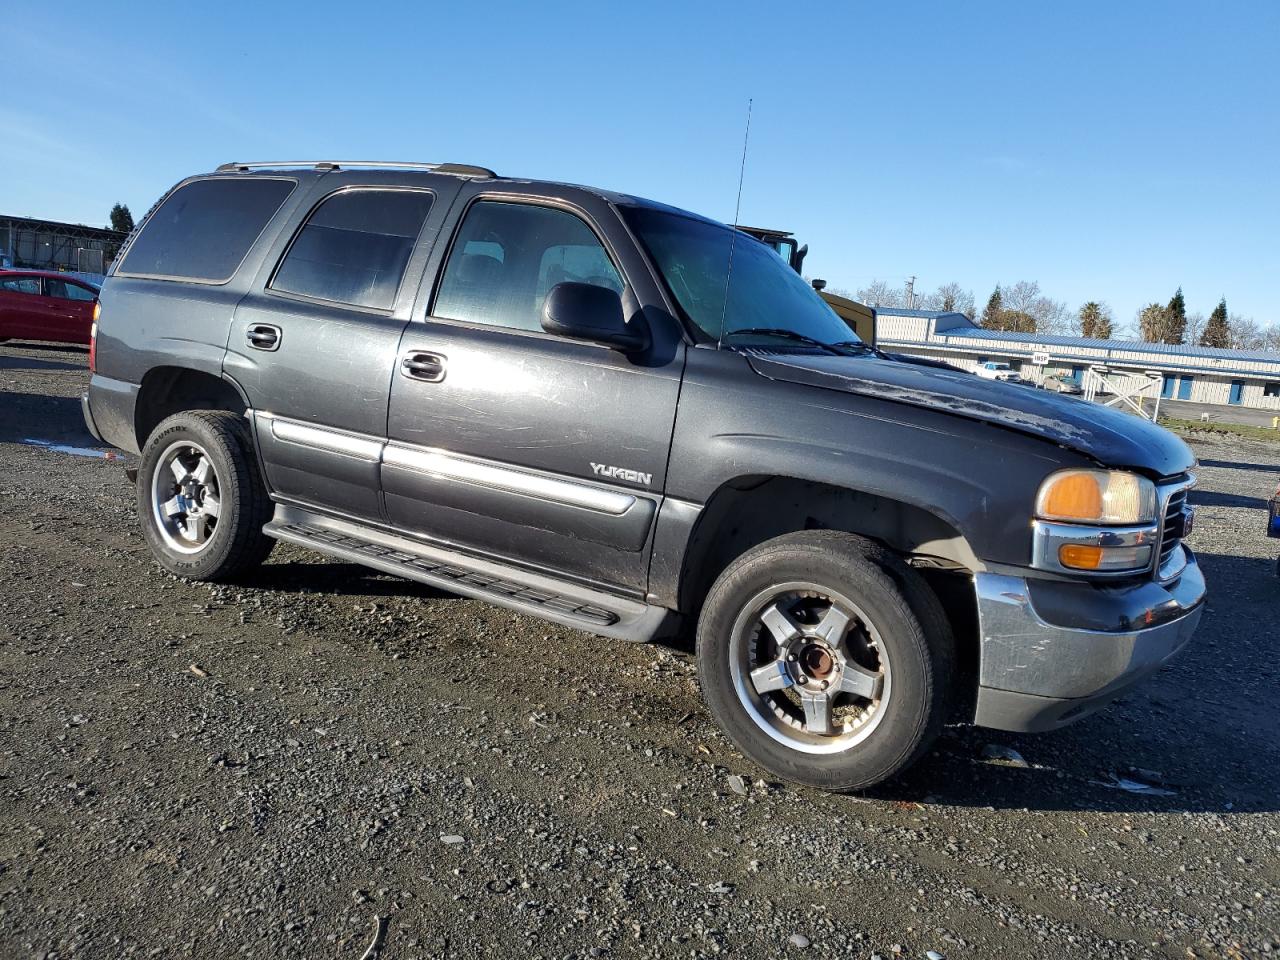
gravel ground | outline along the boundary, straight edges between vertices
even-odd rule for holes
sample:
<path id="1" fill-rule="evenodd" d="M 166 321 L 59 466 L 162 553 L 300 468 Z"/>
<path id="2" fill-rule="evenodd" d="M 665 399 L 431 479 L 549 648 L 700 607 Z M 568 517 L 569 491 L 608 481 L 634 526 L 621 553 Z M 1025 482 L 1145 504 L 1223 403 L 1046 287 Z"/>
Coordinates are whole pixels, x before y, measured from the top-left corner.
<path id="1" fill-rule="evenodd" d="M 955 727 L 905 779 L 861 797 L 833 796 L 766 783 L 717 731 L 701 707 L 689 649 L 612 643 L 282 545 L 250 584 L 214 587 L 175 580 L 154 566 L 139 533 L 121 463 L 24 444 L 26 438 L 95 447 L 78 420 L 84 352 L 10 344 L 0 347 L 0 924 L 0 956 L 29 958 L 165 956 L 334 958 L 671 956 L 988 957 L 1251 957 L 1280 952 L 1280 699 L 1276 695 L 1277 542 L 1263 538 L 1263 500 L 1280 478 L 1280 447 L 1247 440 L 1196 442 L 1203 466 L 1195 543 L 1212 584 L 1211 604 L 1195 643 L 1173 665 L 1111 709 L 1052 735 L 1016 736 Z M 991 747 L 1018 751 L 1027 767 L 990 760 Z M 1153 786 L 1146 794 L 1116 789 L 1117 777 Z"/>

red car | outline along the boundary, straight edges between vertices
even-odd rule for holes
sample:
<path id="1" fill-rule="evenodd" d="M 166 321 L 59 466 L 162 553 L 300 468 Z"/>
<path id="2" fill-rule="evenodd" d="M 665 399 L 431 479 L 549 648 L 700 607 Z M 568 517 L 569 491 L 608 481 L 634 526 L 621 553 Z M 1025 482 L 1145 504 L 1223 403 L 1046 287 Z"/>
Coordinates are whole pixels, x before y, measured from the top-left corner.
<path id="1" fill-rule="evenodd" d="M 44 271 L 0 270 L 0 340 L 14 339 L 50 341 L 88 345 L 99 291 L 94 285 L 62 274 Z"/>

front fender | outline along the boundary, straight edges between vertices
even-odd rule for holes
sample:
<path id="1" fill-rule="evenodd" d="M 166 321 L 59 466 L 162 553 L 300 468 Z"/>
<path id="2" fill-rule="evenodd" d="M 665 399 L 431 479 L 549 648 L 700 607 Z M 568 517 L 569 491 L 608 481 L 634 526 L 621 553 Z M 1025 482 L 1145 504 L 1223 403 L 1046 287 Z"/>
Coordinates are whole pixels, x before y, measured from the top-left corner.
<path id="1" fill-rule="evenodd" d="M 929 511 L 959 531 L 982 562 L 1023 567 L 1031 561 L 1031 519 L 1036 493 L 1045 476 L 1062 467 L 1091 465 L 1084 456 L 1023 433 L 933 409 L 765 378 L 752 372 L 744 358 L 730 351 L 691 350 L 676 420 L 667 495 L 690 504 L 704 504 L 725 482 L 744 475 L 786 477 L 832 485 L 897 500 Z"/>

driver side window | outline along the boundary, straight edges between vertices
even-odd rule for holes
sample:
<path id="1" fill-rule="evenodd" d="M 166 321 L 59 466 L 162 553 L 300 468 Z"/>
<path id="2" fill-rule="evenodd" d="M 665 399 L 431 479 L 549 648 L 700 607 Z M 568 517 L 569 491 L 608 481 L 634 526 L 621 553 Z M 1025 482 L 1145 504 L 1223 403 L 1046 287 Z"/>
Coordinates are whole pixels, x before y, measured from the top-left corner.
<path id="1" fill-rule="evenodd" d="M 91 291 L 74 283 L 58 279 L 48 278 L 46 282 L 47 296 L 80 301 L 92 301 L 96 297 Z"/>
<path id="2" fill-rule="evenodd" d="M 625 284 L 594 232 L 578 216 L 563 210 L 531 204 L 500 201 L 478 201 L 468 210 L 451 250 L 432 314 L 440 318 L 526 330 L 541 330 L 541 308 L 548 292 L 557 284 L 571 281 L 602 286 L 621 293 Z"/>

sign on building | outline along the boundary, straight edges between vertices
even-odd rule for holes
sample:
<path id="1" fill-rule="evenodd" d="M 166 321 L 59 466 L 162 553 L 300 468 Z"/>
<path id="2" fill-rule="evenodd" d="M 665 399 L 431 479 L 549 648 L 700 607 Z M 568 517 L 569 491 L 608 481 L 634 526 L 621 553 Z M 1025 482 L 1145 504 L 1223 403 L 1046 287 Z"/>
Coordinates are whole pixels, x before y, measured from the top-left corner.
<path id="1" fill-rule="evenodd" d="M 1043 351 L 1035 351 L 1032 356 L 1032 364 L 1039 366 L 1044 366 L 1050 363 L 1050 353 Z"/>

